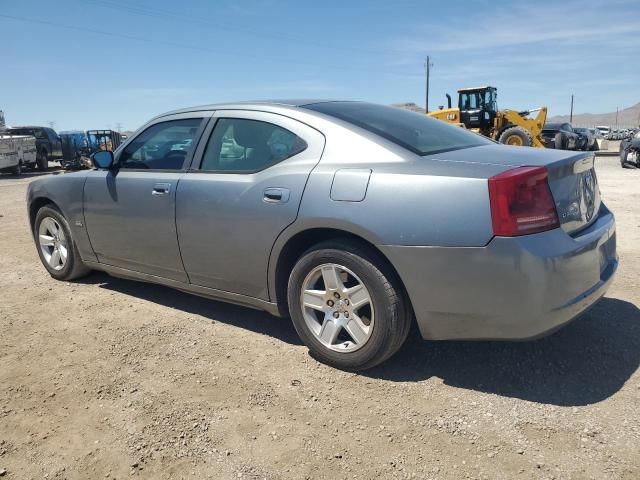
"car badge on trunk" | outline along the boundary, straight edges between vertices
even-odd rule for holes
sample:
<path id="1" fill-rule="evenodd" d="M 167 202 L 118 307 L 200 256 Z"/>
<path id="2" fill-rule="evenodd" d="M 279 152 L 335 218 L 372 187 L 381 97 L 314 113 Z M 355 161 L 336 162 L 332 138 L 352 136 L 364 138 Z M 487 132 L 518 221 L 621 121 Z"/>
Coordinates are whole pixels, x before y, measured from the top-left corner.
<path id="1" fill-rule="evenodd" d="M 593 172 L 590 170 L 583 175 L 583 197 L 585 202 L 586 210 L 586 220 L 589 221 L 593 218 L 595 207 L 595 181 L 593 176 Z"/>

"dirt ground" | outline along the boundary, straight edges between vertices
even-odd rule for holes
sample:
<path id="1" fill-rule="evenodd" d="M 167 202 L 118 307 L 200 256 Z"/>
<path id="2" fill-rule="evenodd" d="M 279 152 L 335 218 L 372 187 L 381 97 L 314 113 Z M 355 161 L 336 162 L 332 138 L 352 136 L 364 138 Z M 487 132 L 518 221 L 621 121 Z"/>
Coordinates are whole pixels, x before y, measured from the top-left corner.
<path id="1" fill-rule="evenodd" d="M 25 188 L 35 173 L 20 178 L 0 176 L 0 476 L 4 479 L 191 478 L 236 479 L 345 479 L 349 478 L 492 479 L 640 479 L 640 293 L 640 170 L 622 170 L 616 157 L 600 157 L 596 166 L 604 199 L 617 216 L 620 269 L 608 296 L 586 315 L 550 337 L 526 343 L 425 342 L 413 335 L 403 349 L 386 364 L 363 374 L 349 374 L 324 366 L 310 357 L 289 322 L 264 313 L 195 297 L 159 286 L 125 281 L 96 273 L 76 283 L 55 282 L 41 266 L 28 229 L 25 208 Z"/>

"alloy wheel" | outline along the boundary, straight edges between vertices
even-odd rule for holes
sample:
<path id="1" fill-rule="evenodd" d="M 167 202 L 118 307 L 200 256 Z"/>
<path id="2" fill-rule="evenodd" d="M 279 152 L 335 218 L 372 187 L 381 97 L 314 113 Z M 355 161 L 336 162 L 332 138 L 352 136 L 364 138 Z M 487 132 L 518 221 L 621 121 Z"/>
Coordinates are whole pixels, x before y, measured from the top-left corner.
<path id="1" fill-rule="evenodd" d="M 349 269 L 339 264 L 330 263 L 317 266 L 307 275 L 303 283 L 301 294 L 301 303 L 304 319 L 309 329 L 317 340 L 324 346 L 332 350 L 340 352 L 352 352 L 364 346 L 371 336 L 374 325 L 374 306 L 368 289 L 359 277 Z"/>
<path id="2" fill-rule="evenodd" d="M 43 257 L 49 266 L 55 270 L 62 270 L 67 262 L 68 254 L 68 243 L 65 234 L 58 221 L 51 217 L 45 217 L 41 222 L 38 231 L 38 236 L 39 244 Z"/>

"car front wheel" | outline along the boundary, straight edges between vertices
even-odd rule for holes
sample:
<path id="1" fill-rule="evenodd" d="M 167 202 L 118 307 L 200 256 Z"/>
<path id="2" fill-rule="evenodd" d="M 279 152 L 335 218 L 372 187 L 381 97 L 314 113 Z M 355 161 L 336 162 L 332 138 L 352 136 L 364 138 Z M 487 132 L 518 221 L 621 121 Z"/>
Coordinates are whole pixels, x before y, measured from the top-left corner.
<path id="1" fill-rule="evenodd" d="M 48 205 L 41 208 L 37 213 L 34 226 L 34 234 L 39 256 L 44 266 L 54 279 L 69 281 L 85 275 L 91 271 L 83 264 L 70 231 L 68 223 L 63 215 L 53 205 Z"/>
<path id="2" fill-rule="evenodd" d="M 406 297 L 393 273 L 375 255 L 355 244 L 346 241 L 320 244 L 303 255 L 293 268 L 288 285 L 288 301 L 290 313 L 297 332 L 312 354 L 321 361 L 337 368 L 354 371 L 370 368 L 385 360 L 395 353 L 404 342 L 408 334 L 412 318 Z"/>

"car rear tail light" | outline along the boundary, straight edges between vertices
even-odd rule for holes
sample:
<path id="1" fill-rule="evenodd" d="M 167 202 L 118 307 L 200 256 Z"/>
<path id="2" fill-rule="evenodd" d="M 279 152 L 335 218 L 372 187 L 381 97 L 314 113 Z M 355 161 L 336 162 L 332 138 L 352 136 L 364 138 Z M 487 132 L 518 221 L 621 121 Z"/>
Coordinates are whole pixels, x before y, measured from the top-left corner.
<path id="1" fill-rule="evenodd" d="M 495 236 L 517 236 L 550 230 L 559 226 L 559 221 L 553 197 L 548 184 L 548 173 L 545 167 L 519 167 L 499 174 L 488 179 L 493 230 Z"/>

